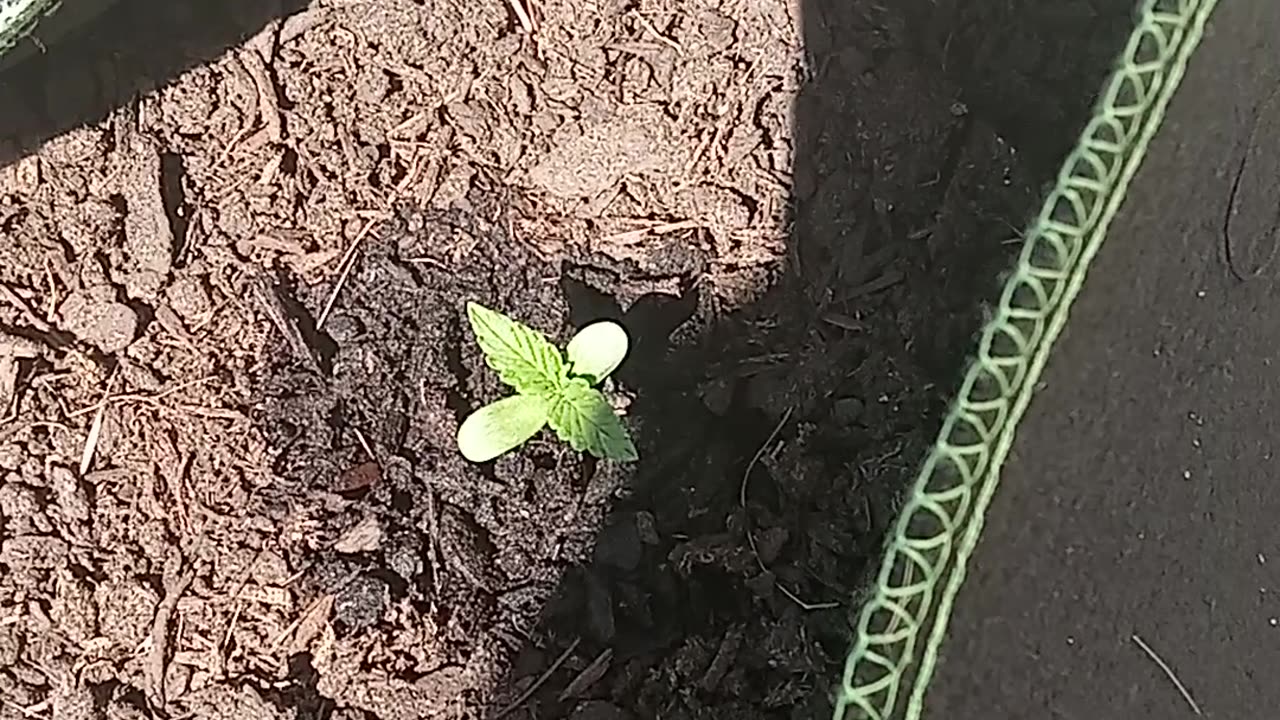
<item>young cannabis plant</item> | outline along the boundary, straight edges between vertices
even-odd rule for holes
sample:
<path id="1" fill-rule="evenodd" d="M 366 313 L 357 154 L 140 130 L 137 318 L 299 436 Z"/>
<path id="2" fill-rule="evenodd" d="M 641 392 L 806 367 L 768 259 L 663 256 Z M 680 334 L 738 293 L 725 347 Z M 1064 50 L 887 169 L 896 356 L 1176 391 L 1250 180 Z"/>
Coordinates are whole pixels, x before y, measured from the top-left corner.
<path id="1" fill-rule="evenodd" d="M 628 351 L 628 336 L 620 325 L 604 320 L 584 327 L 570 340 L 565 356 L 542 334 L 504 315 L 473 302 L 467 302 L 467 315 L 488 366 L 498 373 L 499 379 L 518 393 L 487 405 L 467 417 L 459 429 L 456 441 L 463 456 L 473 462 L 487 462 L 525 443 L 547 424 L 577 452 L 587 451 L 603 460 L 634 461 L 639 457 L 631 438 L 605 395 L 597 388 L 620 364 Z"/>

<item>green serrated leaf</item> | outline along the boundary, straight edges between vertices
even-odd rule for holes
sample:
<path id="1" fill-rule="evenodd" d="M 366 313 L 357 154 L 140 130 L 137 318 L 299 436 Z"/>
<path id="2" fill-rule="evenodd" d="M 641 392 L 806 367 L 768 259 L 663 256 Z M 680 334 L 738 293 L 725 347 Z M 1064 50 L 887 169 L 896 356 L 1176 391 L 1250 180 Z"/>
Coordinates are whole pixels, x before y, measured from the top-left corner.
<path id="1" fill-rule="evenodd" d="M 589 385 L 585 379 L 575 378 L 569 381 L 552 397 L 548 417 L 551 426 L 562 440 L 569 443 L 574 450 L 579 452 L 586 451 L 600 458 L 629 462 L 638 459 L 638 453 L 626 429 L 603 393 Z"/>
<path id="2" fill-rule="evenodd" d="M 466 306 L 469 320 L 489 367 L 497 373 L 501 381 L 523 394 L 550 394 L 560 387 L 565 377 L 564 362 L 560 351 L 542 334 L 504 315 L 469 301 Z"/>
<path id="3" fill-rule="evenodd" d="M 585 326 L 572 338 L 567 347 L 567 356 L 571 371 L 574 375 L 586 377 L 591 385 L 595 385 L 609 376 L 621 363 L 627 354 L 629 343 L 628 335 L 622 326 L 612 321 L 600 321 Z"/>
<path id="4" fill-rule="evenodd" d="M 514 395 L 484 406 L 466 418 L 459 429 L 457 439 L 459 450 L 466 459 L 478 463 L 489 461 L 519 446 L 531 438 L 548 422 L 549 403 L 544 397 L 535 395 Z"/>

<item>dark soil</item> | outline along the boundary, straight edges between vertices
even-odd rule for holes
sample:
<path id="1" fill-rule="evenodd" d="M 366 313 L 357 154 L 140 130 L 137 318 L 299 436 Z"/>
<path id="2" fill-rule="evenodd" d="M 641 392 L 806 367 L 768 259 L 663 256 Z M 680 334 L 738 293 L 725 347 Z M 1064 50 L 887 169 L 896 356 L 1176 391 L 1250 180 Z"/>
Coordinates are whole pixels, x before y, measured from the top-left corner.
<path id="1" fill-rule="evenodd" d="M 1044 717 L 1081 718 L 1244 718 L 1280 704 L 1272 669 L 1280 665 L 1280 605 L 1277 601 L 1280 503 L 1274 490 L 1280 400 L 1276 382 L 1277 264 L 1268 260 L 1276 250 L 1279 148 L 1272 130 L 1280 120 L 1275 41 L 1280 35 L 1280 6 L 1220 3 L 1097 258 L 1015 439 L 1013 451 L 960 597 L 937 676 L 927 698 L 928 718 Z"/>
<path id="2" fill-rule="evenodd" d="M 185 4 L 123 0 L 111 16 L 0 80 L 0 361 L 0 718 L 334 718 L 505 717 L 644 718 L 822 716 L 849 640 L 849 619 L 898 497 L 929 441 L 1017 232 L 1067 147 L 1127 26 L 1128 2 L 1083 2 L 1048 12 L 1035 3 L 911 3 L 890 10 L 869 2 L 673 4 L 536 2 L 534 33 L 523 33 L 507 2 L 233 3 L 225 13 Z M 592 318 L 622 318 L 634 349 L 616 377 L 642 459 L 634 468 L 582 460 L 547 435 L 486 467 L 463 463 L 452 444 L 461 417 L 504 392 L 478 356 L 460 309 L 476 299 L 562 339 Z"/>

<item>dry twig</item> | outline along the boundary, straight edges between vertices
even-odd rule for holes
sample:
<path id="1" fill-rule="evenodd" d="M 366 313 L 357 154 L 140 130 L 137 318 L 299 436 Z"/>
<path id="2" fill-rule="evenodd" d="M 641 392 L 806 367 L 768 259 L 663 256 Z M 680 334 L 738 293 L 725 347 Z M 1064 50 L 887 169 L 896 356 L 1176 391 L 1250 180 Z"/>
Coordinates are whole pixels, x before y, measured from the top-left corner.
<path id="1" fill-rule="evenodd" d="M 1203 713 L 1200 708 L 1186 687 L 1176 675 L 1168 664 L 1144 641 L 1136 634 L 1132 634 L 1131 639 L 1163 672 L 1179 692 L 1195 714 L 1200 717 Z"/>
<path id="2" fill-rule="evenodd" d="M 581 642 L 581 638 L 577 638 L 561 654 L 543 674 L 510 704 L 496 714 L 494 720 L 499 720 L 521 706 L 559 669 Z"/>
<path id="3" fill-rule="evenodd" d="M 195 380 L 184 382 L 178 385 L 153 395 L 139 394 L 108 395 L 102 400 L 90 406 L 69 413 L 68 417 L 72 418 L 98 411 L 110 403 L 134 401 L 150 403 L 154 404 L 165 398 L 183 390 L 216 379 L 217 375 L 210 375 Z"/>
<path id="4" fill-rule="evenodd" d="M 759 554 L 757 544 L 752 531 L 750 515 L 747 505 L 749 479 L 752 471 L 790 418 L 794 410 L 794 406 L 786 411 L 768 437 L 753 456 L 744 473 L 740 489 L 740 504 L 744 512 L 745 532 L 752 551 L 762 572 L 770 572 Z M 780 591 L 804 610 L 809 611 L 839 607 L 838 602 L 811 603 L 802 599 L 775 579 L 775 585 Z"/>
<path id="5" fill-rule="evenodd" d="M 164 681 L 166 666 L 166 655 L 168 648 L 168 634 L 170 619 L 177 607 L 179 599 L 194 580 L 195 570 L 193 566 L 179 576 L 172 577 L 166 585 L 166 595 L 157 608 L 151 631 L 151 648 L 146 664 L 146 684 L 148 700 L 154 708 L 163 709 L 166 704 L 166 697 Z"/>
<path id="6" fill-rule="evenodd" d="M 677 42 L 659 32 L 653 24 L 649 21 L 638 11 L 633 11 L 633 15 L 642 28 L 657 40 L 671 48 L 680 56 L 684 55 L 682 46 Z"/>
<path id="7" fill-rule="evenodd" d="M 87 474 L 91 466 L 98 442 L 100 438 L 105 416 L 105 410 L 114 390 L 116 377 L 114 373 L 107 381 L 107 389 L 103 399 L 97 405 L 97 411 L 94 416 L 86 441 L 83 447 L 79 468 L 79 474 L 82 478 Z"/>
<path id="8" fill-rule="evenodd" d="M 26 304 L 14 291 L 4 284 L 0 284 L 0 297 L 2 297 L 30 322 L 37 330 L 51 335 L 56 334 L 56 330 L 48 323 L 33 312 Z"/>
<path id="9" fill-rule="evenodd" d="M 508 0 L 509 4 L 516 15 L 524 32 L 528 34 L 533 34 L 535 27 L 531 15 L 524 6 L 521 0 Z"/>
<path id="10" fill-rule="evenodd" d="M 637 241 L 648 235 L 660 235 L 687 229 L 694 229 L 700 227 L 699 222 L 692 220 L 684 220 L 674 222 L 659 224 L 633 230 L 608 235 L 601 238 L 602 242 L 618 244 L 629 244 Z"/>
<path id="11" fill-rule="evenodd" d="M 323 310 L 317 320 L 316 327 L 318 331 L 323 327 L 335 304 L 338 296 L 346 282 L 355 264 L 354 259 L 357 251 L 365 238 L 377 223 L 378 219 L 368 219 L 360 229 L 342 259 L 339 277 L 325 304 Z"/>

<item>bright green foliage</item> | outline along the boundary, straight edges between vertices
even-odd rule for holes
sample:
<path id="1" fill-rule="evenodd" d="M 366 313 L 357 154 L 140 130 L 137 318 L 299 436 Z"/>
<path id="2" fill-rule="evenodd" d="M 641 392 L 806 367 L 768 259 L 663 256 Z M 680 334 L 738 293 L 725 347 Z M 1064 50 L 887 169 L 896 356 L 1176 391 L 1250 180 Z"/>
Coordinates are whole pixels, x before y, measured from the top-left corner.
<path id="1" fill-rule="evenodd" d="M 587 451 L 599 458 L 630 462 L 638 459 L 637 451 L 622 422 L 603 393 L 594 387 L 605 380 L 620 364 L 628 351 L 628 337 L 622 326 L 605 320 L 584 327 L 568 344 L 568 362 L 545 335 L 495 311 L 470 301 L 467 305 L 468 318 L 488 364 L 517 394 L 484 406 L 464 420 L 456 438 L 462 455 L 472 462 L 487 462 L 521 445 L 540 431 L 549 422 L 559 437 L 578 452 Z"/>
<path id="2" fill-rule="evenodd" d="M 564 363 L 559 351 L 543 334 L 499 313 L 470 301 L 467 305 L 468 318 L 490 368 L 497 372 L 501 381 L 515 389 L 519 394 L 549 394 L 565 381 Z"/>
<path id="3" fill-rule="evenodd" d="M 575 376 L 588 379 L 590 384 L 595 384 L 609 376 L 623 360 L 628 343 L 628 337 L 621 326 L 612 322 L 597 322 L 583 328 L 572 338 L 567 347 L 567 354 L 571 373 Z"/>
<path id="4" fill-rule="evenodd" d="M 467 418 L 459 429 L 457 440 L 461 453 L 469 460 L 476 462 L 486 462 L 509 450 L 519 446 L 535 435 L 547 422 L 550 407 L 545 397 L 538 395 L 520 395 L 516 394 L 482 407 Z"/>
<path id="5" fill-rule="evenodd" d="M 549 422 L 560 438 L 570 444 L 576 452 L 587 451 L 597 456 L 631 462 L 638 458 L 637 452 L 625 428 L 604 395 L 598 389 L 592 388 L 586 379 L 576 377 L 570 379 L 555 396 L 549 412 Z"/>

